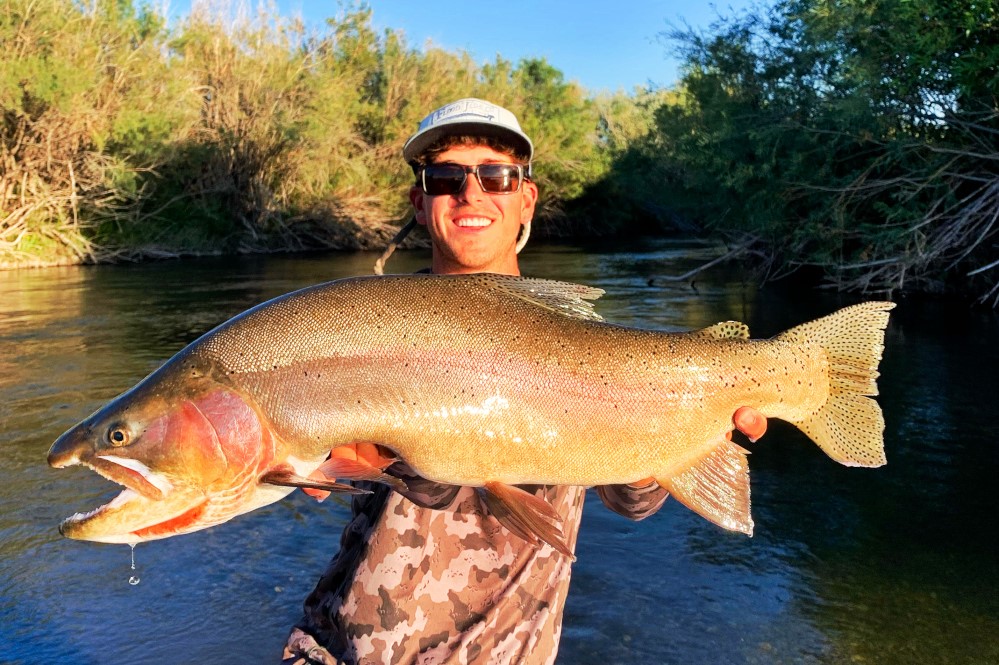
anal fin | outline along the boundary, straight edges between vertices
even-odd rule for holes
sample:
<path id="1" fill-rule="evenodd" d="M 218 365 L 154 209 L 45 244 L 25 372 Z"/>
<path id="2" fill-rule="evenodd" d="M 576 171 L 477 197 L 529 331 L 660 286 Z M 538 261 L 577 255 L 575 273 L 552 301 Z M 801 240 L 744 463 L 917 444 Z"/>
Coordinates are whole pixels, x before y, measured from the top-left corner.
<path id="1" fill-rule="evenodd" d="M 750 490 L 748 468 L 745 450 L 725 438 L 720 438 L 717 442 L 707 447 L 701 455 L 691 460 L 683 467 L 669 477 L 656 477 L 657 482 L 682 503 L 695 512 L 721 527 L 751 535 L 754 527 L 750 509 Z"/>
<path id="2" fill-rule="evenodd" d="M 566 543 L 560 526 L 562 518 L 552 505 L 543 499 L 520 488 L 497 482 L 487 482 L 481 494 L 490 513 L 505 527 L 519 537 L 533 544 L 543 541 L 551 546 L 557 551 L 575 561 L 575 555 Z"/>

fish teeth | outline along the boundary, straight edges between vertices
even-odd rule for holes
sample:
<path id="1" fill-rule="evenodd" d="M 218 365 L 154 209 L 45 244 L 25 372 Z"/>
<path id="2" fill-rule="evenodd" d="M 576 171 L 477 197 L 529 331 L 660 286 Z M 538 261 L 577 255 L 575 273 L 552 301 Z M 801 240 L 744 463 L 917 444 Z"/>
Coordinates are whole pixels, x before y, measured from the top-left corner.
<path id="1" fill-rule="evenodd" d="M 112 499 L 111 501 L 85 513 L 79 512 L 65 519 L 63 523 L 66 524 L 81 522 L 91 518 L 104 511 L 117 508 L 137 497 L 140 496 L 137 492 L 126 488 Z"/>

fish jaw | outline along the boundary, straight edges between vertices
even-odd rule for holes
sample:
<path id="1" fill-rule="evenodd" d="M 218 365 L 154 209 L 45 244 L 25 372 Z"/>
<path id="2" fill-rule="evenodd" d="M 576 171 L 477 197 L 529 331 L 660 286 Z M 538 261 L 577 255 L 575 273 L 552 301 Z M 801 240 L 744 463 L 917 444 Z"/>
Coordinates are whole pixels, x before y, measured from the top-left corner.
<path id="1" fill-rule="evenodd" d="M 60 533 L 67 538 L 117 544 L 133 544 L 195 530 L 191 525 L 195 524 L 205 509 L 205 498 L 190 497 L 185 501 L 183 496 L 173 496 L 170 501 L 149 499 L 126 487 L 111 501 L 87 513 L 78 513 L 65 519 L 59 526 Z"/>
<path id="2" fill-rule="evenodd" d="M 75 514 L 61 523 L 60 532 L 68 538 L 100 542 L 132 544 L 207 528 L 279 499 L 292 490 L 259 485 L 258 477 L 273 459 L 273 439 L 246 398 L 231 389 L 210 382 L 198 392 L 170 390 L 171 381 L 153 381 L 155 374 L 58 438 L 49 452 L 48 463 L 57 469 L 81 464 L 124 488 L 108 503 L 93 510 Z"/>

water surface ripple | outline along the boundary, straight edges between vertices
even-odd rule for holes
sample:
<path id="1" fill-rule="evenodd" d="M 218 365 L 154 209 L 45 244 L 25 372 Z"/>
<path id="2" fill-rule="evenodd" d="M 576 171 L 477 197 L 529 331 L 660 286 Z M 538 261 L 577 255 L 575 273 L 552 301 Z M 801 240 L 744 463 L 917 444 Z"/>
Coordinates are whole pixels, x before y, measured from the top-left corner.
<path id="1" fill-rule="evenodd" d="M 750 538 L 722 531 L 673 501 L 644 522 L 632 523 L 609 512 L 589 495 L 565 618 L 559 664 L 797 664 L 974 665 L 999 663 L 999 542 L 994 486 L 999 467 L 992 420 L 998 403 L 999 323 L 995 314 L 939 303 L 901 302 L 889 327 L 879 401 L 885 409 L 888 466 L 877 470 L 840 468 L 793 428 L 775 425 L 750 458 L 756 536 Z M 117 490 L 85 469 L 49 470 L 44 453 L 58 434 L 134 383 L 204 331 L 256 303 L 307 284 L 370 271 L 374 254 L 327 254 L 306 256 L 176 261 L 138 265 L 63 268 L 0 272 L 0 661 L 6 663 L 277 663 L 285 636 L 336 546 L 348 513 L 342 503 L 315 504 L 300 493 L 217 528 L 136 547 L 136 571 L 130 571 L 130 548 L 64 540 L 55 529 L 62 517 L 103 503 Z M 683 331 L 727 319 L 745 320 L 757 336 L 768 336 L 858 299 L 830 294 L 754 288 L 732 271 L 715 271 L 690 284 L 649 285 L 658 276 L 684 273 L 708 255 L 697 245 L 664 241 L 635 247 L 532 246 L 523 256 L 524 273 L 597 285 L 607 290 L 597 308 L 608 320 L 634 326 Z M 389 265 L 399 273 L 423 267 L 425 255 L 401 253 Z"/>

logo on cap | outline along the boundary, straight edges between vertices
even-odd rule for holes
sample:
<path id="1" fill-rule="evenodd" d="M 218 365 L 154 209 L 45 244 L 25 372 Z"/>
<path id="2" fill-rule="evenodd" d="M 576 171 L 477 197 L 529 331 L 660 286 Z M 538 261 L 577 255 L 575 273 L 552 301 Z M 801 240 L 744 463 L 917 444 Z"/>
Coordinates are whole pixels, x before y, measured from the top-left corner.
<path id="1" fill-rule="evenodd" d="M 474 100 L 470 99 L 460 101 L 437 110 L 432 116 L 431 125 L 445 120 L 470 116 L 477 116 L 492 121 L 496 119 L 496 106 L 481 100 Z"/>

